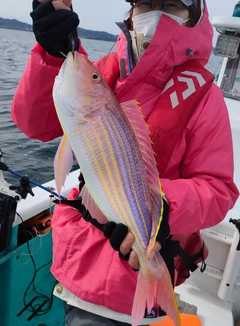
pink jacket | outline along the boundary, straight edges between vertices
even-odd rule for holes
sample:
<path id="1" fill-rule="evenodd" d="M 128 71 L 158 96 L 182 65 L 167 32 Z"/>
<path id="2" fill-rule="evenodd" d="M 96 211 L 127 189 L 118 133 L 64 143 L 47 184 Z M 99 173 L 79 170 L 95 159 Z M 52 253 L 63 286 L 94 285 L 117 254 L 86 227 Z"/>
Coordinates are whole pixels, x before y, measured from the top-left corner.
<path id="1" fill-rule="evenodd" d="M 221 91 L 216 85 L 212 85 L 199 102 L 183 133 L 179 138 L 174 151 L 161 178 L 162 187 L 170 206 L 169 223 L 172 234 L 191 234 L 199 230 L 219 223 L 233 206 L 239 194 L 233 180 L 233 157 L 231 133 L 227 109 Z M 53 229 L 53 264 L 51 270 L 55 277 L 70 291 L 85 301 L 107 307 L 114 311 L 131 314 L 131 310 L 137 275 L 124 261 L 120 260 L 117 253 L 113 251 L 108 241 L 99 230 L 83 220 L 76 209 L 62 205 L 57 205 L 52 225 Z M 155 35 L 139 63 L 130 74 L 131 62 L 128 61 L 125 36 L 121 32 L 117 47 L 117 55 L 125 64 L 126 79 L 120 76 L 113 76 L 110 65 L 111 60 L 107 63 L 109 68 L 109 76 L 105 76 L 116 93 L 119 101 L 135 99 L 139 102 L 147 119 L 151 114 L 157 100 L 175 67 L 193 59 L 205 65 L 209 58 L 212 48 L 212 28 L 208 19 L 208 14 L 206 9 L 200 23 L 192 28 L 183 27 L 168 17 L 162 16 Z M 56 115 L 51 94 L 54 79 L 63 60 L 50 57 L 38 44 L 33 49 L 30 58 L 15 95 L 12 108 L 12 117 L 16 124 L 27 136 L 45 141 L 49 141 L 63 134 Z M 70 196 L 74 197 L 77 190 L 73 190 Z M 188 55 L 192 50 L 193 56 Z"/>

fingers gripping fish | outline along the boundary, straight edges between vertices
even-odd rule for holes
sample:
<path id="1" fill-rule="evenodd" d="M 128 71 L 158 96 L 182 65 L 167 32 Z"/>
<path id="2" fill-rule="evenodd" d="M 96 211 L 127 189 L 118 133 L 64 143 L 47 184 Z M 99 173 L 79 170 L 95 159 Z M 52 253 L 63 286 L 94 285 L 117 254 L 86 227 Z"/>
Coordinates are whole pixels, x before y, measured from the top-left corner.
<path id="1" fill-rule="evenodd" d="M 66 176 L 70 171 L 73 161 L 73 152 L 81 168 L 85 181 L 85 186 L 82 193 L 83 201 L 93 217 L 99 216 L 99 211 L 107 220 L 119 223 L 124 223 L 135 236 L 133 247 L 139 258 L 140 267 L 132 310 L 132 325 L 136 326 L 142 321 L 146 306 L 149 312 L 156 303 L 170 316 L 176 326 L 180 326 L 180 322 L 177 305 L 168 270 L 161 256 L 158 252 L 150 262 L 145 253 L 153 247 L 158 229 L 161 225 L 162 203 L 161 186 L 147 126 L 144 120 L 140 109 L 135 101 L 126 102 L 120 105 L 111 89 L 91 62 L 84 56 L 76 52 L 69 53 L 62 66 L 53 86 L 53 97 L 56 109 L 64 134 L 54 160 L 54 167 L 57 189 L 59 194 L 64 183 Z"/>

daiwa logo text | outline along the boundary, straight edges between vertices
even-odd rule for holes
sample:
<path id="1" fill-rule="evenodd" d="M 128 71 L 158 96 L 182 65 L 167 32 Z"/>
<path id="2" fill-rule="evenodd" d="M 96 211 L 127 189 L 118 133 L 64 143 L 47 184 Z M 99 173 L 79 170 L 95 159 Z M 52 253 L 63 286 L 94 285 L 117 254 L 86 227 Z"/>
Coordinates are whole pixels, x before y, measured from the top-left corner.
<path id="1" fill-rule="evenodd" d="M 189 71 L 182 71 L 181 76 L 177 76 L 178 81 L 182 83 L 186 83 L 187 85 L 187 89 L 183 92 L 181 94 L 184 101 L 196 91 L 196 88 L 194 84 L 194 79 L 196 79 L 201 88 L 206 82 L 201 74 L 195 72 Z M 173 110 L 174 109 L 179 105 L 179 95 L 177 89 L 170 94 L 170 98 Z M 171 79 L 166 85 L 162 93 L 162 94 L 170 88 L 175 85 L 173 79 Z M 186 76 L 182 76 L 182 75 L 186 75 Z M 189 77 L 185 77 L 187 76 L 191 76 Z"/>

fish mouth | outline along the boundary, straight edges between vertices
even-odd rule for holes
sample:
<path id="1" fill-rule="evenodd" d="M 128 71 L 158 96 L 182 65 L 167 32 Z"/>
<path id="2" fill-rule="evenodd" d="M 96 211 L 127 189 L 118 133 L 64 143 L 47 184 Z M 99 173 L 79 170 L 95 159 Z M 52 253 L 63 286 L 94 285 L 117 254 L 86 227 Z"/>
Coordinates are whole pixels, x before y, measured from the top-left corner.
<path id="1" fill-rule="evenodd" d="M 76 51 L 72 52 L 71 51 L 73 63 L 77 62 L 76 61 Z"/>

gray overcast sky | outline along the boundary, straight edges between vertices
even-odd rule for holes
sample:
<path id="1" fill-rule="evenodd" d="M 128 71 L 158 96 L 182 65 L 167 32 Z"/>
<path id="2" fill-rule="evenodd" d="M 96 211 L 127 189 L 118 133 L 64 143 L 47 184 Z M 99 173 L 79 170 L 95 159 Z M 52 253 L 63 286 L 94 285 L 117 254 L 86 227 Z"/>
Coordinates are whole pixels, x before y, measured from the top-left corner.
<path id="1" fill-rule="evenodd" d="M 87 29 L 102 31 L 106 31 L 112 34 L 118 34 L 118 28 L 114 23 L 117 21 L 122 21 L 125 17 L 126 13 L 131 6 L 123 0 L 74 0 L 72 1 L 74 9 L 80 17 L 80 27 Z M 14 19 L 31 24 L 31 19 L 29 15 L 31 8 L 32 0 L 0 0 L 0 17 Z M 235 5 L 239 1 L 235 0 L 207 0 L 207 5 L 209 10 L 210 20 L 215 16 L 221 15 L 226 16 L 231 16 Z"/>

